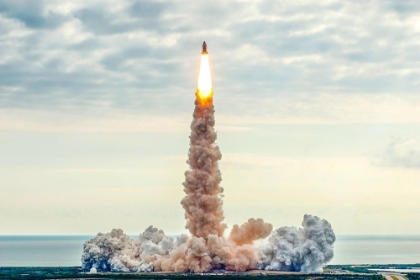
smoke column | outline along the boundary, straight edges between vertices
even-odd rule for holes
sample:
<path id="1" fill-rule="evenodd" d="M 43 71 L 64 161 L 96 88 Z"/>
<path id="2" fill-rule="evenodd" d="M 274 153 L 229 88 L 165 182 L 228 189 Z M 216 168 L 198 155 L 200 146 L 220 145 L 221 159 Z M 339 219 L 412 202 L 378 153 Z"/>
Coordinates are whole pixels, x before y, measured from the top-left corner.
<path id="1" fill-rule="evenodd" d="M 214 130 L 215 121 L 214 118 L 214 107 L 212 101 L 212 90 L 208 96 L 203 98 L 200 94 L 200 89 L 198 89 L 196 95 L 195 108 L 191 125 L 190 146 L 188 163 L 191 169 L 185 172 L 184 192 L 187 194 L 181 202 L 185 211 L 185 217 L 187 221 L 186 227 L 190 232 L 194 236 L 206 238 L 210 233 L 219 236 L 223 235 L 226 225 L 222 223 L 224 219 L 222 205 L 222 201 L 220 195 L 224 191 L 219 185 L 221 181 L 221 174 L 219 170 L 217 161 L 221 159 L 221 154 L 218 147 L 214 145 L 217 136 Z"/>
<path id="2" fill-rule="evenodd" d="M 315 216 L 304 215 L 303 228 L 282 227 L 274 231 L 266 244 L 259 249 L 254 246 L 254 240 L 268 238 L 274 227 L 262 219 L 251 218 L 241 226 L 234 225 L 228 237 L 223 236 L 227 227 L 224 221 L 222 196 L 223 190 L 220 186 L 221 176 L 217 161 L 221 159 L 220 149 L 215 145 L 216 138 L 213 99 L 213 94 L 207 48 L 204 42 L 203 47 L 193 118 L 191 125 L 190 146 L 188 156 L 189 169 L 185 173 L 184 189 L 185 195 L 181 202 L 185 211 L 186 227 L 192 236 L 183 234 L 175 238 L 166 236 L 163 231 L 150 226 L 136 239 L 131 238 L 120 229 L 114 229 L 109 233 L 100 233 L 94 238 L 85 242 L 83 250 L 82 261 L 83 269 L 91 272 L 104 271 L 119 271 L 132 272 L 149 271 L 204 272 L 215 270 L 223 270 L 244 271 L 254 269 L 298 271 L 309 272 L 321 272 L 323 267 L 333 256 L 334 233 L 329 223 Z"/>
<path id="3" fill-rule="evenodd" d="M 251 244 L 253 240 L 267 237 L 272 232 L 272 226 L 261 219 L 256 223 L 248 223 L 246 227 L 249 233 L 246 237 L 234 233 L 231 238 L 226 239 L 223 235 L 225 228 L 221 195 L 224 190 L 220 187 L 221 177 L 217 162 L 222 158 L 218 147 L 214 144 L 217 136 L 214 130 L 215 121 L 214 117 L 213 92 L 207 51 L 203 43 L 203 50 L 196 94 L 195 106 L 191 128 L 189 155 L 187 162 L 190 168 L 185 173 L 184 191 L 186 195 L 181 202 L 185 211 L 186 225 L 192 236 L 186 243 L 169 253 L 169 257 L 155 263 L 155 268 L 167 271 L 183 271 L 204 272 L 213 269 L 224 269 L 242 271 L 256 267 L 258 252 Z"/>

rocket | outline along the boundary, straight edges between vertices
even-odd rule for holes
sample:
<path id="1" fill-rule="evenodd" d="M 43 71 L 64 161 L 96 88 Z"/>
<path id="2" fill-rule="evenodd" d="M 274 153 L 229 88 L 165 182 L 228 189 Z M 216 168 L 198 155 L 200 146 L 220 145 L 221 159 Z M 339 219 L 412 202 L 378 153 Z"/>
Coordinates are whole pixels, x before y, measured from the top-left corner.
<path id="1" fill-rule="evenodd" d="M 197 98 L 201 105 L 207 106 L 212 104 L 212 99 L 213 91 L 212 86 L 210 69 L 209 60 L 209 56 L 207 50 L 207 45 L 205 41 L 202 44 L 202 49 L 200 67 L 198 79 L 197 90 L 196 94 Z"/>
<path id="2" fill-rule="evenodd" d="M 202 45 L 202 54 L 208 54 L 207 49 L 207 45 L 205 41 L 204 41 Z"/>

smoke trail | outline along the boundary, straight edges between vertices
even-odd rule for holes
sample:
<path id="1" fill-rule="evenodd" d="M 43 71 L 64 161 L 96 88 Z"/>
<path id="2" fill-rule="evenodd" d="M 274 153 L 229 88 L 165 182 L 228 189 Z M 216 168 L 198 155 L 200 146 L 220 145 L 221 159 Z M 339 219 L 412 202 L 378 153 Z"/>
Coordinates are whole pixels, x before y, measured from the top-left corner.
<path id="1" fill-rule="evenodd" d="M 259 269 L 272 270 L 296 271 L 309 272 L 322 272 L 322 266 L 332 259 L 333 255 L 333 244 L 336 238 L 333 230 L 329 222 L 316 216 L 309 215 L 305 215 L 302 224 L 303 228 L 289 227 L 282 227 L 273 232 L 272 236 L 270 236 L 268 244 L 261 248 L 261 259 L 258 265 Z"/>
<path id="2" fill-rule="evenodd" d="M 257 268 L 269 270 L 290 270 L 312 272 L 322 272 L 322 266 L 332 258 L 335 236 L 329 223 L 316 217 L 305 215 L 302 229 L 291 227 L 283 227 L 276 230 L 269 239 L 269 243 L 259 250 L 253 244 L 254 240 L 268 238 L 274 226 L 259 219 L 250 219 L 241 226 L 234 225 L 228 238 L 224 237 L 225 229 L 222 198 L 223 190 L 220 186 L 221 178 L 218 162 L 221 158 L 220 150 L 215 144 L 217 135 L 214 129 L 215 122 L 214 117 L 213 94 L 208 58 L 206 48 L 203 43 L 203 51 L 190 136 L 190 145 L 188 157 L 189 170 L 185 171 L 184 191 L 186 195 L 181 202 L 185 211 L 186 227 L 193 236 L 181 235 L 175 239 L 165 235 L 163 231 L 151 226 L 136 239 L 131 238 L 120 229 L 115 229 L 105 234 L 100 233 L 94 238 L 85 243 L 82 264 L 84 270 L 99 271 L 147 271 L 204 272 L 216 269 L 243 271 Z"/>
<path id="3" fill-rule="evenodd" d="M 187 194 L 181 202 L 185 211 L 185 217 L 187 221 L 186 227 L 190 232 L 194 236 L 206 238 L 210 234 L 214 234 L 218 236 L 222 236 L 226 227 L 225 223 L 222 223 L 224 218 L 223 213 L 221 195 L 224 191 L 219 185 L 221 181 L 221 174 L 219 170 L 217 161 L 221 159 L 221 154 L 218 147 L 214 143 L 217 137 L 214 128 L 215 123 L 214 116 L 214 108 L 211 95 L 207 100 L 206 104 L 202 105 L 202 101 L 199 96 L 197 91 L 196 95 L 195 108 L 191 125 L 190 146 L 188 163 L 191 169 L 185 172 L 184 192 Z"/>

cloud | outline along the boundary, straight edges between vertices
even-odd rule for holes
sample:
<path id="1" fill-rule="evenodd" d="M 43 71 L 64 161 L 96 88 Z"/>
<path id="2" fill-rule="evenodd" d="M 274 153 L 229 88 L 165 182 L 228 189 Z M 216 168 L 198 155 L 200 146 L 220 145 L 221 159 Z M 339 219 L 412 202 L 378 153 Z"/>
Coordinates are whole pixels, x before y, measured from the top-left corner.
<path id="1" fill-rule="evenodd" d="M 112 9 L 100 2 L 93 5 L 89 5 L 74 11 L 73 16 L 82 22 L 84 29 L 98 36 L 111 36 L 116 34 L 120 34 L 143 31 L 149 33 L 153 33 L 161 35 L 171 33 L 177 29 L 177 22 L 166 16 L 173 6 L 173 2 L 163 1 L 156 1 L 142 0 L 140 1 L 121 1 L 116 9 Z M 110 2 L 111 6 L 114 3 Z"/>
<path id="2" fill-rule="evenodd" d="M 78 19 L 83 23 L 83 27 L 88 31 L 92 32 L 97 35 L 106 35 L 125 32 L 135 29 L 134 24 L 130 23 L 119 22 L 115 20 L 115 15 L 111 14 L 106 11 L 101 7 L 86 8 L 79 10 L 74 13 L 74 16 Z"/>
<path id="3" fill-rule="evenodd" d="M 409 14 L 416 13 L 420 12 L 420 4 L 418 1 L 414 0 L 408 0 L 403 2 L 399 1 L 391 0 L 387 0 L 389 1 L 385 1 L 385 5 L 384 5 L 386 8 L 394 11 L 401 14 Z"/>
<path id="4" fill-rule="evenodd" d="M 393 96 L 397 103 L 406 103 L 420 88 L 418 80 L 420 55 L 418 51 L 420 26 L 418 19 L 420 12 L 416 1 L 387 1 L 385 6 L 380 0 L 365 2 L 320 1 L 238 2 L 217 1 L 202 3 L 187 1 L 74 1 L 70 4 L 46 1 L 3 1 L 0 5 L 0 42 L 2 49 L 0 60 L 0 106 L 6 109 L 67 110 L 69 114 L 75 107 L 89 111 L 93 108 L 144 111 L 155 115 L 178 114 L 190 107 L 195 86 L 201 40 L 208 41 L 217 100 L 225 102 L 232 96 L 242 98 L 248 104 L 230 107 L 230 113 L 238 115 L 242 106 L 250 107 L 248 112 L 281 111 L 296 107 L 311 107 L 307 98 L 326 96 L 330 99 L 340 99 L 318 115 L 320 108 L 313 108 L 308 118 L 316 117 L 330 122 L 339 119 L 351 119 L 353 115 L 343 116 L 342 106 L 348 99 L 359 100 L 364 104 L 377 98 Z M 287 100 L 287 107 L 273 109 L 275 104 L 262 104 L 262 100 L 274 101 Z M 367 16 L 363 12 L 367 9 L 371 12 Z"/>
<path id="5" fill-rule="evenodd" d="M 130 6 L 128 10 L 130 15 L 137 18 L 156 19 L 160 18 L 164 11 L 171 7 L 172 3 L 167 1 L 163 2 L 152 1 L 136 0 Z"/>
<path id="6" fill-rule="evenodd" d="M 390 166 L 409 168 L 420 168 L 420 140 L 412 138 L 404 137 L 393 137 L 387 146 L 382 155 L 378 158 L 377 163 L 381 165 Z"/>
<path id="7" fill-rule="evenodd" d="M 58 13 L 51 11 L 45 11 L 44 6 L 44 1 L 35 1 L 13 0 L 5 0 L 0 3 L 0 14 L 6 15 L 8 17 L 13 18 L 23 23 L 27 27 L 33 29 L 53 29 L 58 27 L 66 21 L 66 17 Z"/>

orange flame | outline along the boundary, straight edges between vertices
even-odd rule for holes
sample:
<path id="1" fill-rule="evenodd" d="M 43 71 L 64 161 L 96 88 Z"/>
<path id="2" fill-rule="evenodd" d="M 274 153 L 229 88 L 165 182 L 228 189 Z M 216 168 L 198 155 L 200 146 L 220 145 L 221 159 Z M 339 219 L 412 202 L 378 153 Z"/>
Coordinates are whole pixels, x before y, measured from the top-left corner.
<path id="1" fill-rule="evenodd" d="M 210 69 L 209 61 L 207 53 L 203 53 L 201 57 L 200 71 L 199 73 L 197 91 L 196 96 L 201 105 L 208 105 L 212 103 L 213 90 L 212 85 Z"/>

